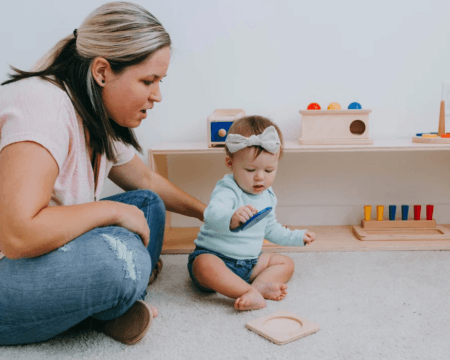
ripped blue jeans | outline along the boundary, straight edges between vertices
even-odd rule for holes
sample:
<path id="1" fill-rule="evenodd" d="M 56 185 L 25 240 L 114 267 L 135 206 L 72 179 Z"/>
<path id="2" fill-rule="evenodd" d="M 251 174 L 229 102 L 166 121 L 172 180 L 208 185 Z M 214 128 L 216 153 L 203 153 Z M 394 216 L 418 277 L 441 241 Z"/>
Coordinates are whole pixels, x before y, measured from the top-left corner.
<path id="1" fill-rule="evenodd" d="M 91 316 L 96 319 L 103 320 L 115 319 L 124 313 L 139 299 L 144 299 L 150 275 L 161 253 L 165 223 L 165 207 L 159 196 L 148 190 L 137 190 L 116 195 L 103 199 L 120 202 L 136 206 L 144 212 L 150 228 L 150 244 L 146 249 L 139 236 L 122 227 L 113 226 L 96 228 L 80 236 L 59 249 L 35 258 L 12 260 L 6 258 L 0 259 L 0 345 L 11 345 L 41 342 L 56 336 Z"/>

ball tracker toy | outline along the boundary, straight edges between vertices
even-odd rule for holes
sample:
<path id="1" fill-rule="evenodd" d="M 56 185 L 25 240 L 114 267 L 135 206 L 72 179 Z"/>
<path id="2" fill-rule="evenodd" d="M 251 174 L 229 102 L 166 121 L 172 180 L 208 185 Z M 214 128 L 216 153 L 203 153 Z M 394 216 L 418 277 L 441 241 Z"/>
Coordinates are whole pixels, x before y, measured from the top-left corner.
<path id="1" fill-rule="evenodd" d="M 369 145 L 373 144 L 373 140 L 369 138 L 369 114 L 373 110 L 363 109 L 359 102 L 353 102 L 348 105 L 348 109 L 342 109 L 339 103 L 333 102 L 328 105 L 327 110 L 321 110 L 321 106 L 317 103 L 312 103 L 308 105 L 307 110 L 299 110 L 302 117 L 301 126 L 301 134 L 299 140 L 300 145 L 360 145 L 365 144 Z"/>
<path id="2" fill-rule="evenodd" d="M 437 225 L 433 217 L 434 205 L 426 205 L 426 218 L 421 218 L 421 205 L 414 205 L 414 218 L 408 219 L 409 205 L 401 205 L 401 219 L 396 219 L 397 205 L 389 205 L 389 218 L 383 218 L 384 206 L 380 205 L 377 206 L 377 213 L 376 220 L 371 220 L 371 206 L 367 204 L 364 208 L 364 218 L 361 222 L 361 226 L 353 226 L 353 232 L 359 240 L 366 241 L 384 241 L 417 240 L 421 241 L 426 240 L 450 240 L 450 232 L 447 228 Z"/>
<path id="3" fill-rule="evenodd" d="M 419 143 L 447 144 L 450 144 L 450 133 L 445 133 L 445 102 L 446 101 L 442 100 L 440 106 L 439 124 L 438 128 L 438 132 L 424 133 L 417 133 L 416 136 L 412 137 L 412 142 Z"/>
<path id="4" fill-rule="evenodd" d="M 237 232 L 245 230 L 250 228 L 255 225 L 264 218 L 272 211 L 272 207 L 267 207 L 251 217 L 251 218 L 241 225 L 230 231 L 235 232 Z"/>

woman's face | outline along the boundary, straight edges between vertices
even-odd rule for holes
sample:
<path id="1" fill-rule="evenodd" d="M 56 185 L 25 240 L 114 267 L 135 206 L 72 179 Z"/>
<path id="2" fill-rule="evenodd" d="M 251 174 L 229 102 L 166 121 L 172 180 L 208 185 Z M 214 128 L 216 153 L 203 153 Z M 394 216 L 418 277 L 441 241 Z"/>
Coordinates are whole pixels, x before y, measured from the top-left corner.
<path id="1" fill-rule="evenodd" d="M 160 102 L 162 98 L 160 90 L 160 83 L 162 78 L 166 76 L 170 60 L 170 47 L 164 47 L 156 52 L 148 59 L 137 65 L 131 66 L 127 68 L 119 74 L 115 74 L 108 65 L 104 72 L 104 82 L 102 92 L 102 100 L 110 118 L 119 125 L 123 127 L 134 128 L 138 127 L 146 116 L 146 111 L 153 108 L 155 102 Z"/>

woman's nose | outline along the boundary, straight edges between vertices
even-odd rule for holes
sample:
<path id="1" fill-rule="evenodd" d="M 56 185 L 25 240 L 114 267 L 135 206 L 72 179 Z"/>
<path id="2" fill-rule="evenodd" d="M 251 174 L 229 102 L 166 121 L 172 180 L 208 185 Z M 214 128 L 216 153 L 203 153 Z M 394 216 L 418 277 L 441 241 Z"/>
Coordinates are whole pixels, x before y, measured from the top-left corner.
<path id="1" fill-rule="evenodd" d="M 149 95 L 149 100 L 155 102 L 160 102 L 162 101 L 162 97 L 159 86 L 159 82 L 158 85 L 151 89 L 150 96 Z"/>

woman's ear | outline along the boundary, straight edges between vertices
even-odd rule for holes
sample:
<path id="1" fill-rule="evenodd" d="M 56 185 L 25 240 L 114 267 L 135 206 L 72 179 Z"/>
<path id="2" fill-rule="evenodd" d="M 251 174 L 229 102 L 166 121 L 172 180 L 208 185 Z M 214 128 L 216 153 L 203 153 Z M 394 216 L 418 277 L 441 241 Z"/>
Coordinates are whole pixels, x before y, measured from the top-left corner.
<path id="1" fill-rule="evenodd" d="M 96 57 L 93 61 L 91 69 L 92 73 L 92 76 L 99 86 L 104 87 L 107 79 L 106 79 L 108 75 L 111 71 L 111 67 L 108 61 L 105 59 L 101 57 Z"/>
<path id="2" fill-rule="evenodd" d="M 228 168 L 232 171 L 232 169 L 233 161 L 231 157 L 227 155 L 225 159 L 225 163 Z"/>

